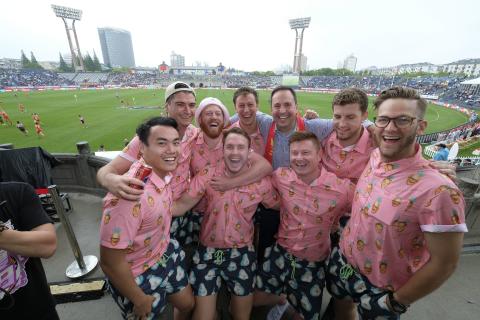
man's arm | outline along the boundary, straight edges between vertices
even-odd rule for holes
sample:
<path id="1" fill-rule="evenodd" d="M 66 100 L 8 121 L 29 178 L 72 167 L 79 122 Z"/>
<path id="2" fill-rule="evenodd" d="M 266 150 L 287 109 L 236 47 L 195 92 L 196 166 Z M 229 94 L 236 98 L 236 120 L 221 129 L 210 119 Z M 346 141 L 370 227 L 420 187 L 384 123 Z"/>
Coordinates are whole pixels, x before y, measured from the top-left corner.
<path id="1" fill-rule="evenodd" d="M 266 159 L 254 152 L 249 153 L 249 159 L 253 165 L 251 167 L 246 173 L 233 178 L 228 178 L 224 176 L 219 176 L 213 177 L 210 183 L 211 187 L 215 190 L 220 191 L 224 191 L 232 189 L 241 186 L 247 185 L 256 182 L 260 180 L 271 173 L 273 169 L 271 165 Z"/>
<path id="2" fill-rule="evenodd" d="M 29 231 L 21 231 L 9 229 L 0 232 L 0 249 L 5 250 L 19 254 L 23 256 L 32 257 L 49 258 L 55 253 L 57 241 L 54 225 L 47 223 L 38 226 Z"/>
<path id="3" fill-rule="evenodd" d="M 151 311 L 153 301 L 156 299 L 150 295 L 146 295 L 136 283 L 126 259 L 127 254 L 126 249 L 119 250 L 117 249 L 112 249 L 100 246 L 100 264 L 102 269 L 115 288 L 125 297 L 134 304 L 133 312 L 141 319 L 145 319 Z"/>
<path id="4" fill-rule="evenodd" d="M 184 192 L 180 198 L 174 201 L 172 207 L 171 211 L 173 216 L 175 217 L 184 215 L 187 211 L 194 207 L 201 199 L 203 195 L 203 193 L 196 196 L 191 196 L 188 192 Z"/>
<path id="5" fill-rule="evenodd" d="M 455 183 L 457 182 L 456 167 L 455 165 L 447 161 L 435 161 L 431 160 L 430 162 L 430 166 L 435 169 L 439 171 L 441 173 L 445 175 L 449 178 Z"/>
<path id="6" fill-rule="evenodd" d="M 128 200 L 138 200 L 143 193 L 143 190 L 134 189 L 129 186 L 130 183 L 142 186 L 143 188 L 144 183 L 137 179 L 125 176 L 122 175 L 126 173 L 132 164 L 132 162 L 120 156 L 117 156 L 110 162 L 99 170 L 97 174 L 97 181 L 110 192 L 118 197 Z"/>
<path id="7" fill-rule="evenodd" d="M 432 292 L 441 286 L 452 274 L 456 268 L 459 258 L 463 242 L 463 233 L 453 232 L 434 233 L 428 232 L 424 233 L 427 246 L 431 256 L 429 261 L 409 279 L 407 283 L 394 293 L 395 300 L 405 305 L 409 305 Z"/>

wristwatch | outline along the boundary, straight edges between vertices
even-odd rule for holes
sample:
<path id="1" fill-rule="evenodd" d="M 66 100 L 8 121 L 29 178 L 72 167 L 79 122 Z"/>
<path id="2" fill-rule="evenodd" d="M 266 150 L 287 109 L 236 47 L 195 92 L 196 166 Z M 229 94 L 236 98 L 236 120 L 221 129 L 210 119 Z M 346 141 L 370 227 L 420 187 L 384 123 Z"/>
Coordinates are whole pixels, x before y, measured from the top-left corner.
<path id="1" fill-rule="evenodd" d="M 389 303 L 391 307 L 391 308 L 395 313 L 402 314 L 406 312 L 410 305 L 405 305 L 395 300 L 394 296 L 394 292 L 390 291 L 389 291 L 388 295 Z"/>

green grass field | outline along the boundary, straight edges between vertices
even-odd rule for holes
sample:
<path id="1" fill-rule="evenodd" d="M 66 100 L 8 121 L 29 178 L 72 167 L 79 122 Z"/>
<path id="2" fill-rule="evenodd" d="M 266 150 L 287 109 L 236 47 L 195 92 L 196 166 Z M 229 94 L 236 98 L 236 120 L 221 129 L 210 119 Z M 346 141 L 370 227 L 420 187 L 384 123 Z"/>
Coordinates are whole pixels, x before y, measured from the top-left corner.
<path id="1" fill-rule="evenodd" d="M 121 150 L 125 138 L 130 139 L 134 134 L 136 126 L 144 119 L 160 114 L 160 109 L 133 109 L 121 108 L 120 99 L 126 100 L 132 106 L 163 106 L 164 90 L 128 89 L 126 90 L 92 90 L 68 91 L 18 92 L 16 97 L 11 93 L 0 93 L 0 107 L 5 109 L 14 123 L 18 120 L 22 121 L 29 132 L 29 136 L 25 136 L 14 126 L 0 126 L 0 143 L 13 143 L 16 148 L 36 146 L 40 146 L 50 152 L 76 152 L 76 143 L 80 141 L 88 141 L 92 151 L 96 151 L 100 144 L 104 144 L 107 151 Z M 427 112 L 427 118 L 429 122 L 428 132 L 433 132 L 454 127 L 468 120 L 467 116 L 457 111 L 430 105 Z M 333 95 L 327 94 L 298 92 L 298 97 L 300 109 L 310 108 L 315 110 L 324 118 L 332 118 L 331 103 Z M 233 90 L 197 89 L 197 102 L 208 96 L 214 96 L 223 101 L 230 111 L 233 111 Z M 36 136 L 31 116 L 33 112 L 39 113 L 45 137 L 41 138 Z M 269 101 L 270 91 L 260 91 L 260 110 L 268 113 L 270 108 Z M 78 118 L 79 113 L 85 117 L 88 128 L 83 128 Z M 23 103 L 27 110 L 21 114 L 18 109 L 18 103 Z M 77 95 L 78 102 L 73 96 Z M 117 91 L 119 95 L 118 100 L 116 96 Z M 372 111 L 369 118 L 373 117 Z"/>

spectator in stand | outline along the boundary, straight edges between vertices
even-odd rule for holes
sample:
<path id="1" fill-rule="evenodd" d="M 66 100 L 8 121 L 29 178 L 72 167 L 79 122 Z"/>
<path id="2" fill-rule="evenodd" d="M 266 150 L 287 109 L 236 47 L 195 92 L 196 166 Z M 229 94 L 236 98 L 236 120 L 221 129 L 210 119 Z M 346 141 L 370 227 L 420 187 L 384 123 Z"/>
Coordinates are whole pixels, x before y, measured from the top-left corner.
<path id="1" fill-rule="evenodd" d="M 444 143 L 441 143 L 436 145 L 436 149 L 437 151 L 434 156 L 433 159 L 437 161 L 447 161 L 448 159 L 449 150 L 447 147 Z"/>

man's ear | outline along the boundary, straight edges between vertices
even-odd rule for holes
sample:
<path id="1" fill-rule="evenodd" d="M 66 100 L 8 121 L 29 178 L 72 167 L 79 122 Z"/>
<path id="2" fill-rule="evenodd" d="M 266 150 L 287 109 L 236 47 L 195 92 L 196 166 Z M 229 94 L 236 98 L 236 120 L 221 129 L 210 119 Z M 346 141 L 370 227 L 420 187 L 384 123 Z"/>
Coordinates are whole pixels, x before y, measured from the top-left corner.
<path id="1" fill-rule="evenodd" d="M 363 122 L 364 121 L 368 119 L 368 111 L 366 111 L 362 114 L 361 118 Z"/>
<path id="2" fill-rule="evenodd" d="M 425 131 L 428 125 L 428 122 L 425 120 L 420 120 L 417 127 L 417 135 L 421 135 L 424 134 Z"/>

